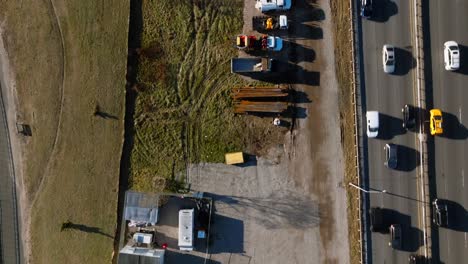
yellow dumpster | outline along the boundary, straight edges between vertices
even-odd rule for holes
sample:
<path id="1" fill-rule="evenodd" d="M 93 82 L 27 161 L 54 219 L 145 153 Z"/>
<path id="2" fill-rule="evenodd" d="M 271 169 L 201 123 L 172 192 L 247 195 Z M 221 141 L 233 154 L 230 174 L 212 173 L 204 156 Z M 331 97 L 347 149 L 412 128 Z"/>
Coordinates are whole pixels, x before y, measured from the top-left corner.
<path id="1" fill-rule="evenodd" d="M 244 159 L 243 154 L 242 152 L 236 152 L 232 153 L 226 153 L 225 156 L 225 160 L 226 164 L 230 165 L 235 164 L 239 164 L 244 163 Z"/>

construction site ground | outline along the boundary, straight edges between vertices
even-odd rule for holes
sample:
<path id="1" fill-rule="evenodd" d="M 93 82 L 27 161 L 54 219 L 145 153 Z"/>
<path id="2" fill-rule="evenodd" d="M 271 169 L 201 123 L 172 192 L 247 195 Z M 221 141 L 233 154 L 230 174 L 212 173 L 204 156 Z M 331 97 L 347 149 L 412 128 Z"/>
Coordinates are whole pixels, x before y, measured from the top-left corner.
<path id="1" fill-rule="evenodd" d="M 296 98 L 296 106 L 299 110 L 293 125 L 294 129 L 286 133 L 282 143 L 270 146 L 265 154 L 240 166 L 230 166 L 218 163 L 204 163 L 192 164 L 189 169 L 188 178 L 191 188 L 198 191 L 203 191 L 214 199 L 214 224 L 211 230 L 212 239 L 209 257 L 214 263 L 349 263 L 348 222 L 346 216 L 346 190 L 343 185 L 345 169 L 341 138 L 343 132 L 340 128 L 339 92 L 335 69 L 335 56 L 332 17 L 329 0 L 313 1 L 298 0 L 293 2 L 293 7 L 287 14 L 291 24 L 289 32 L 280 34 L 285 40 L 284 50 L 274 56 L 290 70 L 278 78 L 291 85 L 301 95 Z M 245 0 L 244 13 L 244 33 L 251 33 L 251 17 L 260 14 L 254 7 L 254 1 Z M 269 81 L 271 80 L 249 76 L 246 81 Z M 247 56 L 240 51 L 240 56 Z"/>

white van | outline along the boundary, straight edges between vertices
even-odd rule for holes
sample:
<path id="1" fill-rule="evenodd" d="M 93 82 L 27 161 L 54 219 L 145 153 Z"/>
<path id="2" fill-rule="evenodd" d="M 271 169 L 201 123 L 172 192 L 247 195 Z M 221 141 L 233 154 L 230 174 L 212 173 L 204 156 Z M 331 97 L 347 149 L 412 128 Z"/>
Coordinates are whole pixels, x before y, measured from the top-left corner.
<path id="1" fill-rule="evenodd" d="M 370 138 L 375 138 L 378 136 L 379 124 L 379 112 L 377 111 L 367 111 L 366 115 L 367 123 L 367 136 Z"/>

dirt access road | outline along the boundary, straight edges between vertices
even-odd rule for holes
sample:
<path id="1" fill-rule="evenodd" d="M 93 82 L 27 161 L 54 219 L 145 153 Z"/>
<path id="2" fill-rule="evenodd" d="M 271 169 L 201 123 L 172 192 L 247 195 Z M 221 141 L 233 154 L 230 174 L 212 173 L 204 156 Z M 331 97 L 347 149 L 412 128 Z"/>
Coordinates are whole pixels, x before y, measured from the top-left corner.
<path id="1" fill-rule="evenodd" d="M 192 189 L 203 191 L 214 198 L 216 213 L 213 229 L 213 243 L 209 257 L 216 263 L 349 263 L 349 252 L 347 232 L 346 203 L 346 192 L 342 185 L 344 170 L 344 161 L 341 143 L 340 120 L 338 101 L 338 87 L 335 73 L 332 25 L 329 2 L 297 0 L 293 4 L 292 10 L 287 14 L 291 22 L 291 27 L 287 35 L 281 35 L 285 40 L 284 51 L 279 54 L 279 59 L 291 69 L 289 76 L 294 72 L 294 78 L 284 78 L 284 82 L 290 82 L 299 94 L 298 102 L 299 118 L 296 120 L 294 130 L 285 136 L 285 144 L 271 148 L 269 154 L 243 167 L 226 166 L 222 164 L 198 164 L 191 167 L 189 177 Z M 251 15 L 261 15 L 254 8 L 254 0 L 245 0 L 244 15 L 244 33 L 251 33 Z"/>

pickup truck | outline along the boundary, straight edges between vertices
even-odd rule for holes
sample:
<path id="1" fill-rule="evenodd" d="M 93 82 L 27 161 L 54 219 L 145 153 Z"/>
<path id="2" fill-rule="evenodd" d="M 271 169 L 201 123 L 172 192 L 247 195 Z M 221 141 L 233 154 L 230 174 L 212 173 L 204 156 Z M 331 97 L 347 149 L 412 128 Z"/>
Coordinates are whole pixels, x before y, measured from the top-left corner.
<path id="1" fill-rule="evenodd" d="M 231 72 L 234 73 L 244 73 L 267 72 L 271 72 L 273 67 L 272 67 L 274 63 L 274 60 L 269 58 L 232 58 L 231 61 Z"/>
<path id="2" fill-rule="evenodd" d="M 287 16 L 285 15 L 281 15 L 279 16 L 254 16 L 252 19 L 252 26 L 253 30 L 255 30 L 259 32 L 266 32 L 279 29 L 283 30 L 287 30 L 288 29 L 288 25 Z"/>

